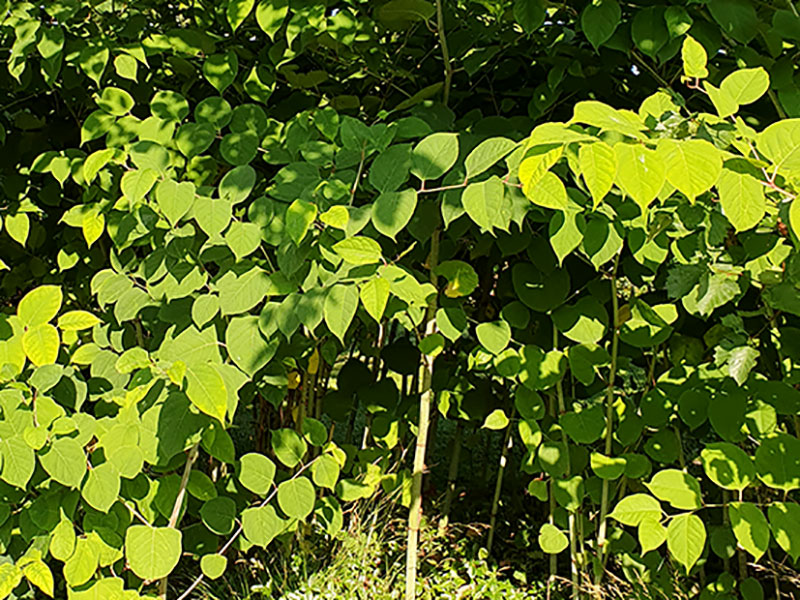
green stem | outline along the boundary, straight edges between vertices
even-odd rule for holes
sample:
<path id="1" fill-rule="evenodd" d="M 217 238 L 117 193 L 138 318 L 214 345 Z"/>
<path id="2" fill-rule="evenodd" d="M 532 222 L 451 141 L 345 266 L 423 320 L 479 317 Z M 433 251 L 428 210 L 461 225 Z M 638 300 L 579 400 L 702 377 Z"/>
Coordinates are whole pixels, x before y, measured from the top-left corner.
<path id="1" fill-rule="evenodd" d="M 453 440 L 453 445 L 449 467 L 447 487 L 442 514 L 442 518 L 439 525 L 440 530 L 444 530 L 447 526 L 449 519 L 449 514 L 455 493 L 462 442 L 464 426 L 464 421 L 459 419 L 456 427 L 456 431 Z"/>
<path id="2" fill-rule="evenodd" d="M 431 406 L 433 394 L 432 383 L 434 362 L 432 357 L 426 355 L 422 357 L 419 417 L 417 439 L 412 476 L 411 499 L 408 521 L 406 567 L 406 583 L 405 600 L 415 600 L 417 571 L 419 530 L 422 514 L 422 485 Z M 440 231 L 437 226 L 432 236 L 428 265 L 431 283 L 436 287 L 439 280 L 435 273 L 439 258 Z M 436 329 L 435 315 L 437 308 L 437 301 L 435 295 L 427 306 L 425 331 L 426 336 L 434 333 Z"/>
<path id="3" fill-rule="evenodd" d="M 498 471 L 494 494 L 491 511 L 490 522 L 487 544 L 487 552 L 491 553 L 495 533 L 496 521 L 502 487 L 503 474 L 507 463 L 508 455 L 513 445 L 512 430 L 512 424 L 510 421 L 506 428 L 502 450 L 500 458 Z M 512 422 L 514 417 L 514 411 L 512 411 Z"/>
<path id="4" fill-rule="evenodd" d="M 575 513 L 570 511 L 568 515 L 568 524 L 570 548 L 570 570 L 571 574 L 572 590 L 571 594 L 573 599 L 579 598 L 579 573 L 577 553 L 575 517 Z M 559 413 L 563 415 L 566 411 L 566 406 L 562 383 L 560 379 L 556 385 L 556 392 L 558 403 Z M 559 332 L 554 323 L 553 328 L 553 349 L 558 351 Z M 565 451 L 569 457 L 567 444 L 565 436 L 564 441 Z"/>
<path id="5" fill-rule="evenodd" d="M 439 37 L 444 65 L 444 78 L 443 101 L 445 106 L 449 103 L 449 99 L 452 82 L 453 72 L 453 68 L 449 52 L 448 45 L 445 33 L 443 10 L 443 0 L 436 0 L 437 18 L 437 32 Z"/>
<path id="6" fill-rule="evenodd" d="M 613 411 L 614 389 L 618 356 L 619 334 L 619 302 L 617 292 L 617 272 L 620 254 L 616 254 L 611 279 L 611 291 L 613 319 L 611 362 L 606 397 L 606 413 L 605 452 L 606 456 L 611 456 L 612 448 L 613 424 Z M 596 574 L 595 579 L 597 586 L 601 583 L 604 571 L 606 555 L 606 548 L 607 518 L 609 506 L 609 480 L 604 479 L 602 485 L 600 516 L 596 548 L 599 560 L 599 568 Z"/>
<path id="7" fill-rule="evenodd" d="M 176 528 L 179 522 L 191 470 L 199 454 L 199 444 L 195 444 L 190 450 L 185 464 L 177 496 L 175 500 L 170 518 L 168 524 L 168 528 Z M 159 599 L 166 600 L 167 596 L 167 587 L 168 579 L 165 577 L 159 581 Z"/>

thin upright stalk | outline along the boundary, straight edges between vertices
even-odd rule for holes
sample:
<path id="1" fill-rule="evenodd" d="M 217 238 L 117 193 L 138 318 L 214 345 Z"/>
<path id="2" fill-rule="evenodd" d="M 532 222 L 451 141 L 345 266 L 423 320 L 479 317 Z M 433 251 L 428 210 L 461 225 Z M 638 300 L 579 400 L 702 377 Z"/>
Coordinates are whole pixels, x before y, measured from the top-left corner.
<path id="1" fill-rule="evenodd" d="M 570 548 L 570 567 L 572 587 L 572 598 L 576 600 L 579 596 L 579 573 L 577 559 L 577 547 L 575 517 L 575 513 L 570 511 L 568 515 L 568 528 Z M 567 411 L 562 382 L 560 379 L 556 385 L 556 395 L 558 402 L 558 406 L 559 414 L 563 414 Z M 559 344 L 559 332 L 557 327 L 553 323 L 553 350 L 558 350 Z M 569 455 L 566 441 L 566 437 L 564 441 L 565 451 Z"/>
<path id="2" fill-rule="evenodd" d="M 449 467 L 447 486 L 442 513 L 442 517 L 440 521 L 440 530 L 446 528 L 449 518 L 449 513 L 451 509 L 456 487 L 461 450 L 464 425 L 464 421 L 459 419 L 456 427 L 456 431 L 453 440 L 453 445 Z"/>
<path id="3" fill-rule="evenodd" d="M 502 487 L 502 482 L 505 468 L 507 463 L 508 455 L 513 445 L 512 430 L 512 424 L 510 421 L 505 430 L 504 442 L 500 457 L 497 477 L 492 505 L 490 519 L 490 524 L 487 542 L 487 551 L 491 554 L 496 526 L 496 520 Z M 512 412 L 512 421 L 513 419 L 513 410 Z"/>
<path id="4" fill-rule="evenodd" d="M 613 412 L 614 390 L 618 356 L 619 334 L 619 305 L 617 285 L 617 271 L 619 263 L 619 253 L 615 258 L 611 277 L 612 319 L 613 326 L 612 337 L 612 345 L 610 371 L 607 385 L 606 404 L 605 456 L 610 456 L 612 451 L 613 425 Z M 596 578 L 596 584 L 600 584 L 603 577 L 606 555 L 607 518 L 609 506 L 609 480 L 604 479 L 602 485 L 600 515 L 596 548 L 600 563 Z"/>
<path id="5" fill-rule="evenodd" d="M 547 600 L 551 598 L 552 587 L 555 581 L 557 573 L 557 554 L 549 554 L 549 576 L 547 581 L 546 594 Z M 555 481 L 551 476 L 549 488 L 549 511 L 548 520 L 551 525 L 555 525 L 555 512 L 556 508 L 555 497 Z M 555 419 L 556 415 L 555 403 L 553 399 L 552 395 L 548 395 L 549 412 L 551 417 Z"/>
<path id="6" fill-rule="evenodd" d="M 177 527 L 179 521 L 189 479 L 192 468 L 199 454 L 199 444 L 195 444 L 189 451 L 182 476 L 179 488 L 168 524 L 168 527 L 173 528 Z M 167 596 L 167 590 L 168 578 L 164 577 L 159 582 L 159 600 L 166 600 Z"/>
<path id="7" fill-rule="evenodd" d="M 422 358 L 419 415 L 417 438 L 414 460 L 411 491 L 411 502 L 408 520 L 406 565 L 406 600 L 415 600 L 417 571 L 419 530 L 422 516 L 422 483 L 425 464 L 426 449 L 431 407 L 433 395 L 432 383 L 434 358 L 425 354 Z M 431 283 L 437 288 L 438 279 L 435 273 L 439 258 L 440 229 L 437 227 L 432 236 L 428 265 Z M 425 336 L 433 334 L 436 329 L 435 315 L 437 308 L 437 300 L 435 295 L 428 304 L 425 322 Z"/>
<path id="8" fill-rule="evenodd" d="M 448 105 L 452 82 L 453 73 L 454 71 L 450 57 L 448 45 L 445 33 L 443 9 L 443 0 L 436 0 L 437 18 L 437 32 L 439 37 L 444 65 L 444 77 L 443 100 L 444 105 Z"/>

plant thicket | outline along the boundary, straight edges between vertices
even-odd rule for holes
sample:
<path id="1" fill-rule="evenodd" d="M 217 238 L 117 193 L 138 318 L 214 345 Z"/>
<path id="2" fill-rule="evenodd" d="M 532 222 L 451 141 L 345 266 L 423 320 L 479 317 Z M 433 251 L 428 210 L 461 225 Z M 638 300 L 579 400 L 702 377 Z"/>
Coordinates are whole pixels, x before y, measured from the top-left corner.
<path id="1" fill-rule="evenodd" d="M 800 14 L 792 0 L 633 0 L 388 0 L 191 0 L 44 0 L 38 3 L 0 1 L 0 192 L 0 288 L 0 599 L 44 595 L 82 599 L 188 598 L 192 590 L 167 585 L 178 563 L 210 579 L 222 576 L 232 554 L 295 537 L 336 534 L 344 524 L 343 505 L 384 493 L 409 509 L 406 599 L 414 599 L 427 447 L 444 419 L 455 422 L 452 455 L 434 457 L 451 473 L 444 514 L 453 502 L 460 445 L 472 427 L 494 430 L 501 447 L 486 547 L 496 544 L 502 500 L 521 491 L 502 487 L 505 468 L 520 469 L 528 483 L 526 504 L 542 515 L 537 542 L 574 597 L 599 589 L 610 572 L 640 597 L 760 598 L 790 591 L 780 575 L 800 558 L 800 259 L 796 250 L 800 228 L 800 91 L 797 73 Z M 523 447 L 523 459 L 506 464 L 514 446 Z"/>

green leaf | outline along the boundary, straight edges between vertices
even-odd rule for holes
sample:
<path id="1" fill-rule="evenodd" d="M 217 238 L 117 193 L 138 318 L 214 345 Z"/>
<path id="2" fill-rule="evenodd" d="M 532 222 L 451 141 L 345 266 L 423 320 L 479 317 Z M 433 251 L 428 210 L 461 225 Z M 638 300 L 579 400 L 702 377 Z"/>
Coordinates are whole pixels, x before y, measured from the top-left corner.
<path id="1" fill-rule="evenodd" d="M 134 107 L 134 101 L 131 95 L 127 91 L 113 87 L 109 87 L 103 89 L 100 95 L 95 97 L 96 102 L 99 108 L 104 111 L 115 116 L 121 116 L 127 114 Z"/>
<path id="2" fill-rule="evenodd" d="M 439 276 L 443 276 L 448 280 L 448 284 L 445 288 L 444 293 L 448 298 L 456 298 L 470 295 L 477 287 L 479 283 L 477 274 L 472 266 L 465 262 L 456 260 L 442 261 L 437 267 L 435 272 Z"/>
<path id="3" fill-rule="evenodd" d="M 72 587 L 77 587 L 87 582 L 93 576 L 99 565 L 99 551 L 93 542 L 87 538 L 79 538 L 75 544 L 75 548 L 73 554 L 66 560 L 63 571 L 64 577 L 67 583 Z"/>
<path id="4" fill-rule="evenodd" d="M 579 412 L 568 412 L 561 415 L 559 419 L 559 423 L 572 440 L 579 444 L 590 444 L 596 441 L 601 437 L 606 424 L 602 408 L 596 405 L 589 408 L 585 408 Z"/>
<path id="5" fill-rule="evenodd" d="M 357 285 L 335 285 L 326 294 L 323 311 L 325 323 L 333 334 L 344 344 L 344 340 L 347 330 L 355 315 L 358 306 L 359 298 L 359 291 Z"/>
<path id="6" fill-rule="evenodd" d="M 259 139 L 257 135 L 253 132 L 248 131 L 230 133 L 224 136 L 220 143 L 219 149 L 222 156 L 230 165 L 244 166 L 251 162 L 257 155 Z"/>
<path id="7" fill-rule="evenodd" d="M 185 216 L 191 208 L 194 202 L 196 189 L 194 184 L 190 182 L 183 182 L 179 183 L 171 179 L 166 179 L 158 183 L 155 188 L 155 198 L 159 208 L 169 222 L 173 227 L 177 225 L 181 218 Z"/>
<path id="8" fill-rule="evenodd" d="M 25 577 L 30 583 L 38 588 L 48 596 L 53 597 L 54 593 L 54 577 L 48 565 L 41 560 L 34 560 L 30 562 L 27 562 L 23 568 L 23 573 Z M 2 590 L 0 590 L 0 596 L 2 596 Z"/>
<path id="9" fill-rule="evenodd" d="M 669 32 L 666 26 L 664 7 L 660 6 L 644 7 L 636 12 L 632 22 L 631 31 L 631 36 L 638 49 L 646 55 L 655 58 L 659 52 L 669 40 Z"/>
<path id="10" fill-rule="evenodd" d="M 275 455 L 282 464 L 291 469 L 301 462 L 306 453 L 308 448 L 306 443 L 300 435 L 294 430 L 285 428 L 272 431 L 272 435 L 271 444 Z"/>
<path id="11" fill-rule="evenodd" d="M 676 38 L 685 35 L 691 28 L 694 22 L 692 18 L 684 7 L 680 6 L 671 6 L 666 9 L 664 16 L 669 34 L 671 38 Z"/>
<path id="12" fill-rule="evenodd" d="M 94 509 L 104 513 L 108 512 L 111 507 L 118 498 L 120 490 L 120 477 L 115 467 L 111 463 L 107 462 L 90 470 L 86 481 L 81 490 L 81 494 L 85 501 Z"/>
<path id="13" fill-rule="evenodd" d="M 749 346 L 742 346 L 734 349 L 730 352 L 728 360 L 728 373 L 739 385 L 743 385 L 747 380 L 752 370 L 757 365 L 757 360 L 760 354 L 758 350 Z"/>
<path id="14" fill-rule="evenodd" d="M 702 554 L 706 540 L 706 531 L 702 520 L 694 514 L 681 514 L 673 517 L 667 528 L 667 546 L 672 557 L 688 571 L 693 567 Z"/>
<path id="15" fill-rule="evenodd" d="M 44 323 L 30 328 L 26 330 L 22 337 L 22 348 L 25 354 L 36 367 L 55 363 L 58 357 L 60 341 L 58 331 L 50 324 Z"/>
<path id="16" fill-rule="evenodd" d="M 482 426 L 483 429 L 496 430 L 501 430 L 507 428 L 510 422 L 504 411 L 501 409 L 495 409 L 486 417 Z"/>
<path id="17" fill-rule="evenodd" d="M 614 147 L 617 160 L 617 168 L 616 181 L 625 194 L 631 197 L 644 211 L 658 195 L 664 185 L 666 177 L 665 167 L 662 155 L 641 145 L 619 143 Z"/>
<path id="18" fill-rule="evenodd" d="M 407 181 L 411 164 L 411 144 L 397 144 L 389 147 L 380 154 L 371 165 L 369 173 L 369 183 L 380 192 L 394 192 Z"/>
<path id="19" fill-rule="evenodd" d="M 643 121 L 636 113 L 626 110 L 617 110 L 608 105 L 598 101 L 590 100 L 578 102 L 574 108 L 572 122 L 585 124 L 597 127 L 604 131 L 614 131 L 630 137 L 643 139 L 642 131 L 647 129 Z"/>
<path id="20" fill-rule="evenodd" d="M 709 190 L 717 181 L 722 171 L 722 156 L 720 151 L 710 142 L 703 140 L 684 140 L 678 141 L 665 139 L 658 144 L 658 156 L 664 163 L 667 181 L 693 202 L 697 196 Z"/>
<path id="21" fill-rule="evenodd" d="M 579 150 L 579 163 L 581 174 L 592 196 L 595 209 L 612 189 L 617 169 L 617 160 L 615 150 L 604 142 L 600 141 L 595 143 L 582 145 Z"/>
<path id="22" fill-rule="evenodd" d="M 568 206 L 568 210 L 555 212 L 549 221 L 548 234 L 550 244 L 558 260 L 559 266 L 561 266 L 565 257 L 574 251 L 580 245 L 583 240 L 583 231 L 585 228 L 585 221 L 583 216 L 579 210 L 574 210 Z"/>
<path id="23" fill-rule="evenodd" d="M 298 247 L 306 235 L 309 228 L 316 218 L 318 210 L 316 205 L 307 201 L 296 199 L 288 208 L 286 214 L 285 223 L 286 231 Z"/>
<path id="24" fill-rule="evenodd" d="M 483 141 L 471 151 L 465 160 L 464 166 L 465 166 L 467 179 L 471 179 L 485 172 L 510 153 L 513 149 L 517 147 L 517 143 L 507 138 L 501 137 L 493 137 Z M 523 0 L 522 3 L 529 4 Z"/>
<path id="25" fill-rule="evenodd" d="M 277 349 L 277 343 L 268 343 L 263 337 L 259 328 L 259 317 L 249 315 L 232 318 L 228 324 L 225 336 L 228 353 L 235 364 L 245 373 L 252 377 L 272 359 Z"/>
<path id="26" fill-rule="evenodd" d="M 758 476 L 765 485 L 771 488 L 782 490 L 787 492 L 796 489 L 800 489 L 800 440 L 793 436 L 781 432 L 771 437 L 763 440 L 755 454 L 755 465 Z"/>
<path id="27" fill-rule="evenodd" d="M 764 157 L 772 161 L 776 170 L 790 173 L 800 171 L 800 119 L 784 119 L 772 124 L 759 134 L 757 141 L 758 152 Z"/>
<path id="28" fill-rule="evenodd" d="M 641 521 L 638 527 L 638 538 L 642 549 L 641 554 L 643 555 L 660 547 L 667 538 L 667 529 L 656 519 L 647 518 Z"/>
<path id="29" fill-rule="evenodd" d="M 219 496 L 204 503 L 200 509 L 200 517 L 209 530 L 218 535 L 225 535 L 230 534 L 233 530 L 237 512 L 234 500 L 225 496 Z"/>
<path id="30" fill-rule="evenodd" d="M 7 598 L 22 581 L 23 574 L 21 569 L 12 562 L 7 562 L 0 565 L 0 598 Z"/>
<path id="31" fill-rule="evenodd" d="M 205 77 L 213 87 L 221 93 L 232 84 L 235 79 L 238 72 L 238 59 L 236 54 L 232 49 L 224 54 L 215 54 L 208 56 L 204 62 L 202 70 Z"/>
<path id="32" fill-rule="evenodd" d="M 699 283 L 693 287 L 689 293 L 684 295 L 681 300 L 685 309 L 691 313 L 703 316 L 709 315 L 716 309 L 724 305 L 736 297 L 740 292 L 736 279 L 725 273 L 716 273 L 710 275 L 706 274 L 701 278 Z"/>
<path id="33" fill-rule="evenodd" d="M 182 532 L 176 529 L 167 527 L 152 527 L 144 525 L 132 525 L 127 529 L 125 537 L 125 555 L 132 572 L 144 580 L 154 580 L 163 578 L 170 574 L 177 564 L 180 558 L 182 550 Z"/>
<path id="34" fill-rule="evenodd" d="M 137 81 L 138 63 L 134 57 L 123 54 L 119 54 L 114 61 L 115 70 L 120 77 L 136 82 Z"/>
<path id="35" fill-rule="evenodd" d="M 114 156 L 115 152 L 114 148 L 106 148 L 97 151 L 89 155 L 84 162 L 83 169 L 83 175 L 86 182 L 91 183 L 99 172 L 103 169 Z"/>
<path id="36" fill-rule="evenodd" d="M 435 359 L 444 349 L 445 343 L 444 337 L 438 333 L 433 333 L 426 336 L 419 342 L 418 347 L 421 353 Z"/>
<path id="37" fill-rule="evenodd" d="M 91 209 L 86 211 L 83 216 L 81 225 L 84 238 L 88 247 L 91 248 L 92 244 L 99 239 L 105 229 L 105 219 L 104 215 L 99 213 L 96 207 L 92 207 Z"/>
<path id="38" fill-rule="evenodd" d="M 359 294 L 361 302 L 368 314 L 380 324 L 390 295 L 390 283 L 386 280 L 380 277 L 376 277 L 361 285 Z"/>
<path id="39" fill-rule="evenodd" d="M 79 65 L 86 75 L 98 85 L 101 79 L 109 58 L 109 49 L 97 45 L 93 45 L 86 44 L 80 52 L 78 59 Z"/>
<path id="40" fill-rule="evenodd" d="M 232 218 L 232 204 L 226 200 L 209 198 L 204 196 L 196 196 L 194 203 L 194 207 L 193 211 L 194 217 L 201 229 L 211 238 L 218 236 L 227 228 Z"/>
<path id="41" fill-rule="evenodd" d="M 536 199 L 533 195 L 536 186 L 550 169 L 560 160 L 564 153 L 564 146 L 560 144 L 551 144 L 547 145 L 537 146 L 526 151 L 524 159 L 520 162 L 518 170 L 518 177 L 522 185 L 523 194 L 535 203 Z"/>
<path id="42" fill-rule="evenodd" d="M 751 458 L 739 447 L 727 442 L 707 444 L 701 453 L 701 461 L 706 474 L 712 482 L 724 489 L 741 491 L 756 479 L 756 472 Z"/>
<path id="43" fill-rule="evenodd" d="M 742 44 L 747 44 L 755 37 L 758 31 L 759 21 L 751 0 L 711 0 L 707 5 L 712 16 L 719 25 L 724 33 Z"/>
<path id="44" fill-rule="evenodd" d="M 230 271 L 216 282 L 219 293 L 219 307 L 223 315 L 237 314 L 249 311 L 262 301 L 267 294 L 274 293 L 275 285 L 268 274 L 258 267 L 254 267 L 239 275 Z"/>
<path id="45" fill-rule="evenodd" d="M 186 378 L 187 382 L 186 393 L 190 401 L 202 412 L 223 422 L 227 411 L 227 391 L 224 380 L 212 364 L 205 363 L 187 365 Z"/>
<path id="46" fill-rule="evenodd" d="M 438 179 L 451 169 L 458 158 L 459 150 L 459 143 L 457 134 L 451 133 L 435 133 L 425 138 L 413 148 L 411 172 L 420 179 L 424 181 Z"/>
<path id="47" fill-rule="evenodd" d="M 80 485 L 86 470 L 86 456 L 81 445 L 72 438 L 62 437 L 54 441 L 49 449 L 39 457 L 40 463 L 46 472 L 56 481 L 68 487 L 76 488 Z"/>
<path id="48" fill-rule="evenodd" d="M 569 544 L 567 536 L 560 530 L 550 523 L 545 523 L 540 529 L 538 537 L 538 543 L 544 553 L 551 554 L 558 554 L 567 548 Z"/>
<path id="49" fill-rule="evenodd" d="M 728 505 L 729 516 L 733 532 L 740 546 L 754 557 L 757 562 L 769 547 L 770 531 L 766 517 L 760 508 L 754 504 L 746 502 L 733 502 Z"/>
<path id="50" fill-rule="evenodd" d="M 737 232 L 748 230 L 756 226 L 762 219 L 766 213 L 767 205 L 763 185 L 758 177 L 758 171 L 743 159 L 737 159 L 725 163 L 725 167 L 722 171 L 716 184 L 723 212 Z M 790 223 L 796 222 L 790 216 Z"/>
<path id="51" fill-rule="evenodd" d="M 239 261 L 251 254 L 258 249 L 262 242 L 261 227 L 254 223 L 246 223 L 235 220 L 230 226 L 224 237 L 226 243 Z"/>
<path id="52" fill-rule="evenodd" d="M 774 502 L 768 508 L 768 515 L 770 528 L 775 539 L 779 546 L 796 562 L 800 556 L 800 505 L 793 502 Z"/>
<path id="53" fill-rule="evenodd" d="M 312 468 L 312 478 L 315 485 L 333 490 L 335 487 L 340 475 L 340 466 L 336 459 L 329 455 L 325 454 L 316 459 Z"/>
<path id="54" fill-rule="evenodd" d="M 726 92 L 714 86 L 705 80 L 703 86 L 718 113 L 721 118 L 725 118 L 734 115 L 737 111 L 739 107 L 735 100 Z"/>
<path id="55" fill-rule="evenodd" d="M 746 69 L 740 69 L 727 76 L 722 82 L 720 88 L 722 92 L 728 95 L 739 105 L 751 104 L 763 96 L 767 91 L 769 87 L 769 76 L 763 67 Z"/>
<path id="56" fill-rule="evenodd" d="M 241 457 L 240 462 L 240 469 L 238 477 L 239 481 L 245 488 L 258 495 L 265 496 L 271 489 L 276 471 L 276 466 L 269 458 L 261 454 L 255 453 L 249 453 Z"/>
<path id="57" fill-rule="evenodd" d="M 621 500 L 617 504 L 609 516 L 614 519 L 625 525 L 632 526 L 639 526 L 643 521 L 650 520 L 660 521 L 662 515 L 662 511 L 660 503 L 650 495 L 641 493 L 626 496 Z"/>
<path id="58" fill-rule="evenodd" d="M 226 16 L 232 30 L 235 32 L 242 23 L 249 15 L 252 10 L 256 0 L 228 0 L 226 8 Z"/>
<path id="59" fill-rule="evenodd" d="M 240 165 L 228 171 L 219 183 L 219 197 L 235 205 L 243 201 L 248 198 L 254 187 L 256 180 L 256 171 L 249 165 Z"/>
<path id="60" fill-rule="evenodd" d="M 461 200 L 464 209 L 472 220 L 483 230 L 491 232 L 496 224 L 498 216 L 502 208 L 504 194 L 505 192 L 503 183 L 498 177 L 494 176 L 483 182 L 470 184 L 462 191 Z"/>
<path id="61" fill-rule="evenodd" d="M 212 580 L 217 579 L 223 575 L 227 567 L 228 560 L 224 555 L 218 554 L 207 554 L 201 557 L 201 572 L 207 577 Z"/>
<path id="62" fill-rule="evenodd" d="M 662 501 L 666 501 L 675 508 L 685 510 L 694 510 L 702 507 L 702 501 L 700 485 L 696 478 L 682 471 L 675 469 L 664 469 L 653 476 L 650 482 L 645 484 L 649 491 Z"/>
<path id="63" fill-rule="evenodd" d="M 273 40 L 284 21 L 288 13 L 288 0 L 261 0 L 256 9 L 256 19 L 261 29 Z"/>
<path id="64" fill-rule="evenodd" d="M 35 466 L 35 456 L 33 450 L 19 437 L 9 437 L 11 438 L 0 439 L 0 455 L 2 455 L 2 472 L 1 477 L 7 484 L 24 489 L 34 472 Z"/>
<path id="65" fill-rule="evenodd" d="M 400 28 L 416 21 L 431 19 L 435 13 L 435 8 L 432 3 L 425 0 L 391 0 L 380 7 L 377 12 L 378 19 L 388 25 Z"/>
<path id="66" fill-rule="evenodd" d="M 17 213 L 15 214 L 7 215 L 5 218 L 5 227 L 7 232 L 12 239 L 22 246 L 24 246 L 28 238 L 30 227 L 30 221 L 29 216 L 25 213 Z"/>
<path id="67" fill-rule="evenodd" d="M 176 146 L 181 153 L 188 158 L 192 158 L 203 153 L 211 146 L 215 139 L 216 133 L 214 126 L 208 123 L 186 123 L 179 128 L 175 139 Z"/>
<path id="68" fill-rule="evenodd" d="M 500 354 L 508 345 L 511 339 L 511 327 L 504 321 L 500 320 L 498 321 L 481 323 L 476 328 L 476 333 L 478 340 L 485 349 L 495 355 Z"/>
<path id="69" fill-rule="evenodd" d="M 398 192 L 382 192 L 375 201 L 372 207 L 371 217 L 373 225 L 378 232 L 394 240 L 399 232 L 407 226 L 413 215 L 417 205 L 417 192 L 411 188 Z"/>
<path id="70" fill-rule="evenodd" d="M 590 465 L 595 474 L 602 479 L 613 480 L 617 479 L 624 473 L 626 465 L 626 459 L 623 457 L 612 457 L 606 456 L 597 452 L 593 452 L 590 456 Z"/>
<path id="71" fill-rule="evenodd" d="M 53 319 L 57 314 L 61 307 L 63 299 L 63 295 L 60 287 L 53 285 L 42 285 L 28 292 L 19 302 L 17 310 L 17 315 L 24 326 L 28 328 L 47 323 Z"/>
<path id="72" fill-rule="evenodd" d="M 137 204 L 144 200 L 145 197 L 155 184 L 158 178 L 157 174 L 153 169 L 137 169 L 128 171 L 123 175 L 120 183 L 120 187 L 123 195 L 133 204 Z"/>
<path id="73" fill-rule="evenodd" d="M 546 5 L 544 0 L 515 0 L 513 8 L 514 19 L 523 29 L 528 34 L 534 33 L 544 22 L 546 15 Z"/>
<path id="74" fill-rule="evenodd" d="M 604 335 L 608 324 L 608 315 L 605 309 L 598 301 L 591 297 L 581 298 L 575 305 L 563 305 L 552 314 L 553 322 L 560 332 L 569 339 L 578 343 L 590 344 L 599 342 Z"/>
<path id="75" fill-rule="evenodd" d="M 382 253 L 380 244 L 374 240 L 370 238 L 359 236 L 354 236 L 341 241 L 333 245 L 334 252 L 344 260 L 349 263 L 355 265 L 362 265 L 373 264 L 381 261 Z"/>
<path id="76" fill-rule="evenodd" d="M 309 479 L 305 477 L 298 477 L 283 482 L 278 486 L 277 497 L 278 504 L 284 514 L 291 518 L 301 520 L 305 519 L 313 511 L 316 496 L 313 485 Z"/>
<path id="77" fill-rule="evenodd" d="M 521 383 L 532 390 L 543 390 L 555 385 L 565 374 L 567 361 L 563 353 L 555 350 L 545 353 L 542 349 L 532 345 L 526 345 L 521 352 L 522 362 L 519 378 Z"/>
<path id="78" fill-rule="evenodd" d="M 74 551 L 76 542 L 76 537 L 74 527 L 71 521 L 62 515 L 61 520 L 52 532 L 49 544 L 49 549 L 51 556 L 57 560 L 64 562 L 71 557 Z"/>
<path id="79" fill-rule="evenodd" d="M 581 28 L 585 36 L 596 50 L 611 38 L 621 21 L 622 14 L 620 6 L 617 0 L 597 0 L 587 4 L 581 15 Z"/>
<path id="80" fill-rule="evenodd" d="M 568 199 L 565 186 L 559 177 L 548 171 L 543 174 L 536 184 L 526 190 L 525 193 L 529 200 L 535 204 L 544 208 L 548 208 L 558 210 L 566 210 L 568 206 Z"/>
<path id="81" fill-rule="evenodd" d="M 284 523 L 272 505 L 267 506 L 247 509 L 242 512 L 242 525 L 244 534 L 249 541 L 258 546 L 265 547 L 284 529 Z"/>
<path id="82" fill-rule="evenodd" d="M 150 110 L 152 115 L 164 121 L 181 121 L 187 117 L 189 113 L 189 104 L 185 97 L 179 93 L 171 90 L 159 90 L 154 95 L 150 102 Z"/>

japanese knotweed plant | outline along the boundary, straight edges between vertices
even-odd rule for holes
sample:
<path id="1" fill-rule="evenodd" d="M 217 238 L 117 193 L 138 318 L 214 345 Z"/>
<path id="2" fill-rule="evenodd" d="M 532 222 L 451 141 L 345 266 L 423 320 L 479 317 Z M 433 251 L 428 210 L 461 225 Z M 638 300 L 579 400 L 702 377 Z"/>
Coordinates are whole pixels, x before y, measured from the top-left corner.
<path id="1" fill-rule="evenodd" d="M 0 598 L 25 595 L 33 586 L 47 594 L 79 599 L 167 596 L 167 578 L 179 564 L 212 579 L 224 575 L 229 555 L 341 530 L 343 504 L 384 493 L 410 509 L 407 597 L 413 599 L 427 442 L 440 419 L 458 420 L 457 432 L 474 427 L 502 431 L 503 453 L 494 487 L 488 547 L 502 534 L 503 474 L 513 446 L 521 443 L 530 510 L 553 575 L 570 573 L 574 594 L 595 593 L 608 569 L 630 582 L 641 597 L 674 597 L 681 586 L 709 597 L 761 597 L 756 565 L 795 564 L 800 552 L 797 366 L 800 362 L 796 192 L 800 123 L 787 118 L 766 127 L 747 112 L 771 86 L 762 67 L 721 73 L 691 36 L 689 12 L 649 6 L 632 17 L 636 48 L 650 51 L 668 13 L 664 62 L 681 49 L 687 99 L 662 89 L 631 112 L 593 100 L 576 103 L 571 121 L 532 126 L 531 119 L 460 115 L 426 100 L 441 92 L 446 105 L 455 74 L 441 4 L 387 2 L 377 16 L 400 23 L 435 21 L 445 80 L 369 120 L 348 114 L 344 94 L 277 115 L 269 110 L 278 70 L 315 34 L 314 50 L 370 38 L 371 26 L 347 27 L 358 3 L 329 16 L 324 2 L 254 2 L 226 2 L 223 21 L 234 33 L 248 19 L 276 42 L 262 65 L 249 49 L 223 48 L 199 29 L 165 31 L 136 42 L 107 40 L 95 23 L 99 9 L 117 19 L 115 4 L 48 3 L 50 18 L 75 23 L 66 46 L 61 25 L 42 26 L 32 4 L 15 5 L 9 73 L 21 82 L 36 63 L 47 85 L 78 80 L 99 86 L 73 145 L 41 153 L 9 186 L 18 196 L 3 218 L 7 233 L 22 246 L 44 235 L 39 220 L 58 232 L 57 269 L 47 270 L 37 256 L 14 254 L 12 284 L 27 264 L 41 285 L 30 286 L 0 315 L 0 556 Z M 585 34 L 595 50 L 608 41 L 621 21 L 620 4 L 607 0 L 582 7 Z M 750 2 L 711 0 L 708 10 L 734 40 L 746 39 Z M 498 32 L 507 12 L 530 33 L 545 21 L 544 3 L 516 1 L 490 11 Z M 151 62 L 163 61 L 167 74 L 189 74 L 180 90 L 143 82 Z M 538 118 L 551 106 L 540 99 L 566 77 L 563 65 L 552 70 L 532 101 Z M 324 83 L 321 74 L 283 69 L 279 75 L 304 90 Z M 455 487 L 462 438 L 456 434 L 450 469 Z M 355 412 L 365 413 L 367 425 L 356 440 Z M 187 599 L 197 581 L 171 595 Z M 120 39 L 132 33 L 121 15 Z M 115 78 L 103 77 L 113 57 Z M 514 24 L 503 35 L 521 37 Z"/>

